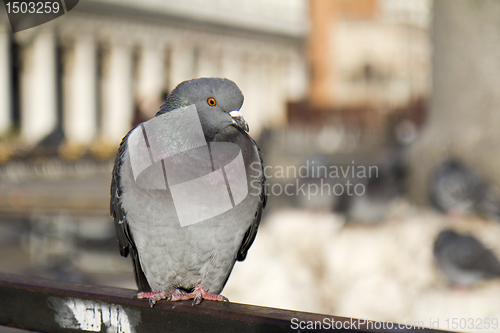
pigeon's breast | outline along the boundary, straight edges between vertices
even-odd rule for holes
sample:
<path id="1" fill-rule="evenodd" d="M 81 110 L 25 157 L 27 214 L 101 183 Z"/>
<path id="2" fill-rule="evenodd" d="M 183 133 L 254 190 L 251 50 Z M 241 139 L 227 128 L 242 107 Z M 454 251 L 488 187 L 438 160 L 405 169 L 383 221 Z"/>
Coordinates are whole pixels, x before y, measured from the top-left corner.
<path id="1" fill-rule="evenodd" d="M 121 169 L 121 186 L 123 190 L 122 202 L 133 239 L 137 247 L 142 268 L 153 291 L 167 291 L 178 287 L 190 289 L 201 283 L 207 292 L 216 293 L 220 292 L 233 266 L 236 254 L 240 246 L 245 233 L 254 220 L 255 213 L 260 200 L 257 191 L 248 186 L 250 180 L 258 180 L 258 168 L 249 168 L 249 162 L 257 162 L 260 166 L 260 159 L 256 149 L 251 145 L 245 144 L 241 150 L 241 163 L 233 162 L 234 170 L 212 170 L 201 177 L 189 179 L 193 183 L 176 181 L 176 187 L 168 185 L 166 161 L 161 162 L 156 168 L 152 166 L 151 172 L 156 172 L 156 176 L 149 179 L 146 185 L 136 182 L 139 178 L 134 173 L 131 161 L 134 157 L 127 148 Z M 247 180 L 248 192 L 241 201 L 230 200 L 227 206 L 227 197 L 231 198 L 230 183 L 235 184 L 242 176 Z M 206 186 L 213 186 L 212 194 L 207 195 L 204 191 Z M 196 193 L 193 189 L 199 182 L 203 187 Z M 184 169 L 189 171 L 192 165 L 187 163 Z M 228 209 L 220 209 L 224 202 Z M 203 206 L 204 201 L 212 204 Z M 156 186 L 149 186 L 156 182 Z M 178 192 L 184 194 L 179 197 Z"/>

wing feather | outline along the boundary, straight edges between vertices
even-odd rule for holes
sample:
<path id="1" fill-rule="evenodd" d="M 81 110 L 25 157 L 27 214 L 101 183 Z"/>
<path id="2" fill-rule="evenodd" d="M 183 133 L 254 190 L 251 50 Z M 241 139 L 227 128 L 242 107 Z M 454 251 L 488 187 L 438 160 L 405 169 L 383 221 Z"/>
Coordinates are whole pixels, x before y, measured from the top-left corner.
<path id="1" fill-rule="evenodd" d="M 253 222 L 249 228 L 244 235 L 242 243 L 237 253 L 236 260 L 239 261 L 243 261 L 246 257 L 248 251 L 255 239 L 262 216 L 262 212 L 265 207 L 267 203 L 266 183 L 266 179 L 264 174 L 264 170 L 262 168 L 261 173 L 261 186 L 260 201 L 256 208 Z M 249 137 L 252 141 L 254 146 L 257 150 L 261 165 L 263 168 L 263 163 L 260 149 L 258 147 L 254 141 Z"/>
<path id="2" fill-rule="evenodd" d="M 122 165 L 127 145 L 127 140 L 131 130 L 123 139 L 118 150 L 112 173 L 110 208 L 110 214 L 114 221 L 118 242 L 119 249 L 122 256 L 127 257 L 130 252 L 133 264 L 136 283 L 140 291 L 151 291 L 151 288 L 142 270 L 136 246 L 126 218 L 126 213 L 122 206 L 121 199 L 122 191 L 120 183 L 121 178 L 121 174 L 120 170 Z"/>

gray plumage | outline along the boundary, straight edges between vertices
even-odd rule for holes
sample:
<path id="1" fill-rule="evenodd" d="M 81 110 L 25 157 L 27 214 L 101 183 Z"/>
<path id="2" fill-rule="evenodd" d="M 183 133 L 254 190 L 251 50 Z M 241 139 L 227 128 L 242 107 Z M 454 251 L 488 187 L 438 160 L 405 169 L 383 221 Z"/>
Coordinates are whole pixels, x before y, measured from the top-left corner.
<path id="1" fill-rule="evenodd" d="M 500 277 L 500 263 L 493 253 L 472 236 L 459 234 L 451 230 L 444 230 L 438 236 L 434 245 L 434 256 L 439 268 L 443 273 L 452 283 L 460 285 L 472 285 L 482 280 L 496 278 Z"/>
<path id="2" fill-rule="evenodd" d="M 182 82 L 167 97 L 156 116 L 175 110 L 195 103 L 206 142 L 229 142 L 237 144 L 242 152 L 248 184 L 253 181 L 246 197 L 242 202 L 224 213 L 203 222 L 181 227 L 175 215 L 175 209 L 170 192 L 140 188 L 134 181 L 127 146 L 127 140 L 132 130 L 123 138 L 117 155 L 114 167 L 111 187 L 111 214 L 114 219 L 120 251 L 123 256 L 131 255 L 137 284 L 140 290 L 157 292 L 178 289 L 190 292 L 198 285 L 202 285 L 205 291 L 214 294 L 220 294 L 229 276 L 235 262 L 244 260 L 248 250 L 255 238 L 266 199 L 264 192 L 265 183 L 260 152 L 256 144 L 246 132 L 242 123 L 234 121 L 229 112 L 240 109 L 243 102 L 243 95 L 235 83 L 227 79 L 215 78 L 201 78 Z M 217 106 L 210 106 L 206 100 L 211 97 L 216 100 Z"/>
<path id="3" fill-rule="evenodd" d="M 499 218 L 500 216 L 500 197 L 496 190 L 484 180 L 475 172 L 458 161 L 452 160 L 448 160 L 441 164 L 436 170 L 432 180 L 430 198 L 433 205 L 439 210 L 446 213 L 453 212 L 467 214 L 475 214 Z"/>

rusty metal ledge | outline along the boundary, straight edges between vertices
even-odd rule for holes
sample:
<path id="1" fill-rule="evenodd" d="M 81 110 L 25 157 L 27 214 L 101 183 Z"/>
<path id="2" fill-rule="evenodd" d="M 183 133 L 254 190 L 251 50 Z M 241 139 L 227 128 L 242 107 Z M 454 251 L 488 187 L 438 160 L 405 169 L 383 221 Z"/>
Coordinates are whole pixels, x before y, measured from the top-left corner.
<path id="1" fill-rule="evenodd" d="M 147 301 L 134 298 L 135 290 L 96 286 L 2 273 L 0 273 L 0 324 L 39 332 L 73 332 L 77 331 L 114 332 L 222 332 L 240 333 L 249 332 L 302 332 L 327 331 L 328 323 L 342 322 L 344 328 L 334 330 L 340 332 L 432 332 L 427 329 L 377 329 L 371 329 L 367 323 L 359 325 L 356 319 L 232 303 L 204 301 L 199 306 L 192 306 L 190 301 L 174 302 L 160 301 L 154 308 L 150 308 Z M 316 324 L 316 329 L 305 329 L 304 324 L 309 321 Z M 297 326 L 301 321 L 304 329 L 300 330 Z M 292 318 L 296 318 L 296 324 L 292 324 Z"/>

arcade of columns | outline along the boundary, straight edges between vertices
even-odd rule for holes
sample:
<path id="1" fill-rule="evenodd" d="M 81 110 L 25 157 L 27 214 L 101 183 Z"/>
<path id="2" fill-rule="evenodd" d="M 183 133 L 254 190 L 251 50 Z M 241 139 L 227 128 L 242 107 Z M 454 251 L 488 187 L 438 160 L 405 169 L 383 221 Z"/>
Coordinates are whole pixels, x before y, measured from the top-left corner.
<path id="1" fill-rule="evenodd" d="M 153 116 L 160 105 L 164 93 L 170 91 L 178 82 L 195 77 L 210 76 L 228 77 L 239 85 L 246 97 L 242 110 L 250 126 L 251 134 L 258 135 L 262 128 L 282 124 L 285 120 L 286 102 L 302 100 L 306 92 L 306 68 L 302 37 L 292 38 L 276 34 L 240 34 L 225 30 L 202 30 L 157 23 L 84 13 L 74 13 L 34 28 L 11 35 L 5 16 L 0 19 L 0 135 L 13 126 L 12 113 L 14 89 L 12 82 L 11 38 L 21 47 L 22 70 L 19 74 L 20 140 L 27 145 L 33 146 L 53 131 L 60 121 L 67 142 L 87 147 L 98 140 L 116 146 L 131 127 L 137 110 L 143 114 L 143 120 Z M 57 110 L 62 107 L 62 117 Z"/>

